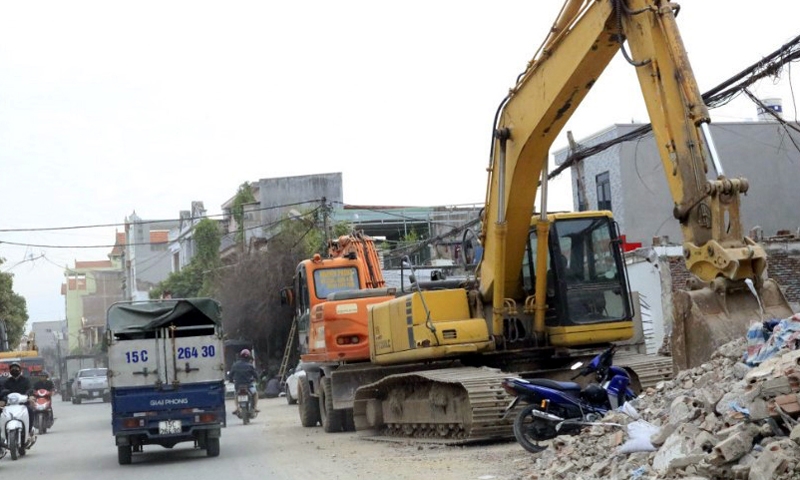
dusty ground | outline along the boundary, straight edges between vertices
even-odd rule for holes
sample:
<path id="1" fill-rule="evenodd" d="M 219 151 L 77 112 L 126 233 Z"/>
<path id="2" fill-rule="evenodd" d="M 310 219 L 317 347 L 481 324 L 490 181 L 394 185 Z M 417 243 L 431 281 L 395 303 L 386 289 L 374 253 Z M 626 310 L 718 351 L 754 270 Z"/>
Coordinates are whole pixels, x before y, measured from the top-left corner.
<path id="1" fill-rule="evenodd" d="M 353 433 L 327 434 L 320 427 L 303 428 L 300 424 L 296 405 L 289 406 L 283 398 L 260 400 L 259 405 L 261 412 L 252 427 L 263 428 L 269 456 L 267 478 L 346 480 L 362 479 L 409 480 L 428 478 L 440 480 L 508 480 L 525 479 L 531 472 L 532 456 L 514 442 L 464 446 L 414 445 L 402 443 L 366 440 Z"/>

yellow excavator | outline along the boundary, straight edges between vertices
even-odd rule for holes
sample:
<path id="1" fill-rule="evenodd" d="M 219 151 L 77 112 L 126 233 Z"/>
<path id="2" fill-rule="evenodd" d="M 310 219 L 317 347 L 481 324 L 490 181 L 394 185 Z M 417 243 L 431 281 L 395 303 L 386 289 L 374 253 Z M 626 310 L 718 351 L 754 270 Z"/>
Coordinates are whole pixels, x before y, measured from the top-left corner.
<path id="1" fill-rule="evenodd" d="M 357 388 L 353 405 L 355 428 L 369 435 L 420 437 L 456 443 L 510 434 L 510 423 L 501 419 L 508 400 L 499 383 L 510 374 L 558 377 L 569 363 L 603 345 L 633 336 L 632 309 L 618 229 L 609 211 L 550 214 L 533 214 L 536 192 L 541 191 L 541 212 L 547 212 L 547 160 L 551 144 L 611 60 L 620 50 L 637 73 L 674 203 L 672 212 L 682 227 L 686 265 L 696 279 L 694 290 L 676 293 L 672 351 L 677 367 L 692 367 L 706 360 L 716 346 L 745 333 L 748 324 L 765 316 L 784 318 L 792 313 L 779 287 L 765 276 L 766 252 L 742 232 L 739 211 L 740 195 L 749 189 L 746 179 L 725 177 L 708 128 L 710 119 L 693 74 L 676 23 L 678 4 L 664 0 L 567 0 L 539 51 L 502 103 L 495 117 L 486 202 L 480 238 L 485 249 L 474 280 L 454 288 L 417 292 L 370 307 L 369 319 L 371 363 L 388 367 L 406 366 L 406 371 Z M 716 175 L 708 173 L 711 162 Z"/>

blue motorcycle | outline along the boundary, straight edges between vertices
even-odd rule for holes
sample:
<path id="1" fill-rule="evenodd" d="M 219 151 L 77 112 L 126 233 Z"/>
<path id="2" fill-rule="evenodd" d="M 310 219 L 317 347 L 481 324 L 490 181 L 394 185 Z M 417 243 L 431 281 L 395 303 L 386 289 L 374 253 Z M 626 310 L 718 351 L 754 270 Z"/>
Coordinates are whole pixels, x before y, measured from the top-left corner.
<path id="1" fill-rule="evenodd" d="M 548 447 L 539 443 L 562 435 L 579 433 L 582 428 L 600 420 L 610 410 L 614 409 L 635 398 L 634 392 L 629 388 L 631 381 L 629 374 L 622 368 L 613 365 L 613 357 L 617 347 L 613 346 L 598 355 L 576 375 L 572 379 L 595 374 L 596 383 L 592 383 L 583 388 L 578 383 L 557 381 L 541 378 L 528 379 L 516 378 L 506 378 L 502 383 L 504 390 L 514 397 L 510 405 L 506 408 L 504 418 L 521 402 L 528 404 L 516 416 L 513 427 L 515 438 L 528 452 L 539 453 Z M 572 370 L 582 367 L 580 362 L 573 365 Z"/>

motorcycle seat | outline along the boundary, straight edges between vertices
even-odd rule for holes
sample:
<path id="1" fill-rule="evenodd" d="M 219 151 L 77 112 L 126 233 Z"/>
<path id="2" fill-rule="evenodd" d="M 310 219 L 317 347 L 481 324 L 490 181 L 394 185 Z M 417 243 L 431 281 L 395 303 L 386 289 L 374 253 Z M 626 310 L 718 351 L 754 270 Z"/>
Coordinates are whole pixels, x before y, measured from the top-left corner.
<path id="1" fill-rule="evenodd" d="M 578 383 L 566 381 L 556 381 L 547 379 L 537 378 L 528 380 L 530 384 L 561 391 L 578 393 L 581 389 L 581 387 Z"/>

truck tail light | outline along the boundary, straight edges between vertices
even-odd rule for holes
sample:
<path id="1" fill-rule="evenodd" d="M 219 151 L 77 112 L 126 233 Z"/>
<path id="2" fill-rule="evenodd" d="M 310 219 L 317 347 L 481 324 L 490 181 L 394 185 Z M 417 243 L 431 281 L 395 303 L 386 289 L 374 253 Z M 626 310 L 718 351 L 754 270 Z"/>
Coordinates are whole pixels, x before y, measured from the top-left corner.
<path id="1" fill-rule="evenodd" d="M 136 428 L 143 427 L 145 423 L 144 419 L 138 418 L 127 418 L 122 420 L 122 428 Z"/>
<path id="2" fill-rule="evenodd" d="M 217 418 L 216 414 L 212 412 L 206 412 L 195 416 L 195 423 L 211 423 L 216 422 Z"/>

